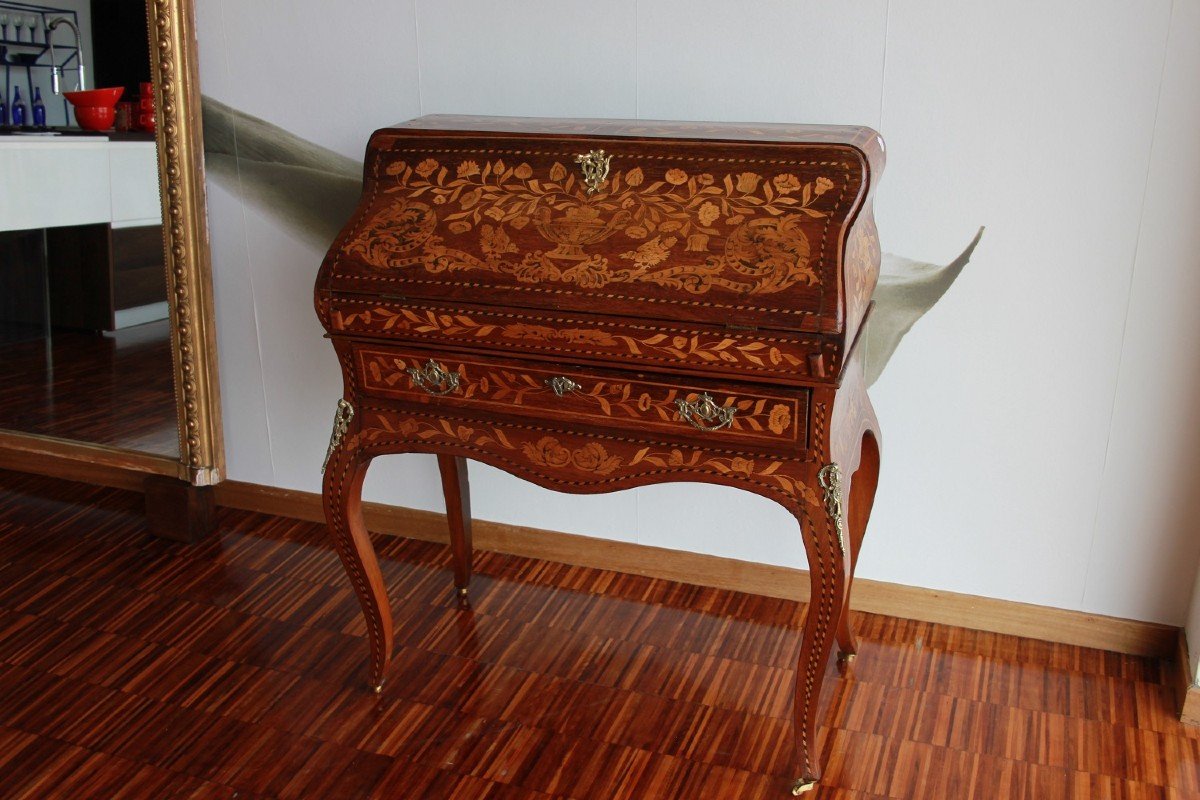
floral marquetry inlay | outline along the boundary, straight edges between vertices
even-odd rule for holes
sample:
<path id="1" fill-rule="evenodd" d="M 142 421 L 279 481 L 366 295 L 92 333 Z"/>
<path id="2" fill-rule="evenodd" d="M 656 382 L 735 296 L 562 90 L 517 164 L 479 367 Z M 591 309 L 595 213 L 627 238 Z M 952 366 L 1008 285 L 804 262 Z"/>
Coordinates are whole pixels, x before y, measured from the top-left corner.
<path id="1" fill-rule="evenodd" d="M 460 403 L 472 408 L 493 408 L 512 412 L 526 410 L 537 417 L 549 410 L 557 410 L 579 418 L 640 420 L 670 428 L 683 428 L 687 424 L 678 409 L 679 401 L 695 402 L 704 390 L 648 380 L 639 381 L 575 374 L 568 391 L 556 392 L 552 385 L 555 372 L 532 368 L 515 369 L 464 359 L 454 359 L 445 361 L 445 368 L 456 375 L 454 392 L 440 393 L 449 402 Z M 795 396 L 775 396 L 752 391 L 733 394 L 717 392 L 721 406 L 732 411 L 729 427 L 733 432 L 795 441 L 797 434 L 795 422 L 800 414 Z M 375 350 L 364 347 L 356 351 L 362 371 L 363 388 L 372 395 L 402 399 L 421 398 L 424 389 L 415 385 L 411 375 L 426 357 L 398 354 L 390 350 Z"/>
<path id="2" fill-rule="evenodd" d="M 533 439 L 519 439 L 517 431 L 509 433 L 501 428 L 488 425 L 474 426 L 443 419 L 434 421 L 420 418 L 404 417 L 396 421 L 384 414 L 375 414 L 373 423 L 362 434 L 363 441 L 369 443 L 393 435 L 433 443 L 440 441 L 468 445 L 482 450 L 501 451 L 512 451 L 533 466 L 551 468 L 572 467 L 582 472 L 605 476 L 611 474 L 625 463 L 621 457 L 610 454 L 605 446 L 597 442 L 588 442 L 578 447 L 565 446 L 555 436 L 543 435 Z"/>
<path id="3" fill-rule="evenodd" d="M 589 289 L 615 284 L 644 283 L 701 295 L 715 288 L 746 295 L 775 293 L 795 285 L 816 286 L 822 281 L 814 264 L 820 253 L 810 237 L 821 232 L 837 187 L 831 176 L 783 171 L 774 174 L 746 169 L 725 172 L 670 167 L 652 175 L 650 166 L 615 168 L 592 194 L 574 169 L 557 160 L 540 172 L 527 161 L 464 157 L 449 159 L 413 156 L 388 163 L 379 190 L 389 200 L 367 217 L 344 251 L 375 271 L 420 268 L 430 274 L 469 272 L 501 274 L 523 284 L 568 284 Z"/>
<path id="4" fill-rule="evenodd" d="M 491 424 L 471 424 L 451 419 L 372 412 L 360 438 L 362 445 L 370 447 L 380 442 L 394 444 L 397 439 L 434 445 L 447 444 L 464 446 L 481 453 L 489 453 L 507 462 L 550 474 L 566 470 L 584 474 L 580 484 L 603 478 L 617 479 L 639 473 L 677 471 L 703 473 L 743 480 L 813 504 L 821 503 L 820 496 L 800 477 L 808 472 L 800 461 L 713 453 L 698 449 L 641 447 L 628 456 L 629 444 L 607 445 L 600 440 L 575 444 L 549 432 L 517 427 L 509 428 Z"/>
<path id="5" fill-rule="evenodd" d="M 441 313 L 426 309 L 392 308 L 380 305 L 353 310 L 350 306 L 333 309 L 331 321 L 334 330 L 369 332 L 425 338 L 522 344 L 533 349 L 568 349 L 600 355 L 633 356 L 661 362 L 688 362 L 704 365 L 739 365 L 752 369 L 784 373 L 807 373 L 807 356 L 815 346 L 802 340 L 738 336 L 704 332 L 667 333 L 647 331 L 637 335 L 601 327 L 582 327 L 496 320 L 492 318 L 460 313 Z"/>

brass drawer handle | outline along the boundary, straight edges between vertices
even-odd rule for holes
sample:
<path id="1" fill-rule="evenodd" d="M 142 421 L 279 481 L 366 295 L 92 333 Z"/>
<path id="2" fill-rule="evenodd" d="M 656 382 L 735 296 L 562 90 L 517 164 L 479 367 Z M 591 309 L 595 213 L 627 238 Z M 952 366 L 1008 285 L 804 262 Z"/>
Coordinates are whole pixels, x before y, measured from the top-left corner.
<path id="1" fill-rule="evenodd" d="M 697 429 L 705 431 L 713 431 L 728 427 L 732 423 L 736 410 L 732 407 L 719 407 L 708 393 L 702 393 L 694 402 L 683 399 L 675 400 L 678 410 L 683 419 Z"/>
<path id="2" fill-rule="evenodd" d="M 545 385 L 553 391 L 558 397 L 562 397 L 581 388 L 580 384 L 565 376 L 555 376 L 544 381 Z"/>
<path id="3" fill-rule="evenodd" d="M 457 371 L 447 371 L 430 359 L 423 369 L 412 367 L 405 370 L 414 384 L 433 396 L 442 396 L 458 390 L 461 376 Z"/>

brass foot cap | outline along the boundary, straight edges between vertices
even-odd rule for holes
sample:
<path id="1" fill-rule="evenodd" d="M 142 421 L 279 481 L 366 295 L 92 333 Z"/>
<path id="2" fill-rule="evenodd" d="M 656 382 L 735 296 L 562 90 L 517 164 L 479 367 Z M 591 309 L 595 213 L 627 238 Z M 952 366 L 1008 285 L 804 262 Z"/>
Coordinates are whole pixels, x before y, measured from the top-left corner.
<path id="1" fill-rule="evenodd" d="M 468 597 L 469 591 L 468 587 L 458 587 L 456 591 L 459 598 L 465 599 Z"/>
<path id="2" fill-rule="evenodd" d="M 382 682 L 371 687 L 374 694 L 381 694 L 382 690 Z"/>
<path id="3" fill-rule="evenodd" d="M 798 796 L 810 791 L 815 788 L 817 784 L 817 780 L 812 778 L 801 778 L 794 783 L 791 789 L 792 796 Z"/>
<path id="4" fill-rule="evenodd" d="M 856 658 L 856 653 L 847 653 L 839 652 L 837 658 L 838 662 L 848 663 L 853 662 Z"/>

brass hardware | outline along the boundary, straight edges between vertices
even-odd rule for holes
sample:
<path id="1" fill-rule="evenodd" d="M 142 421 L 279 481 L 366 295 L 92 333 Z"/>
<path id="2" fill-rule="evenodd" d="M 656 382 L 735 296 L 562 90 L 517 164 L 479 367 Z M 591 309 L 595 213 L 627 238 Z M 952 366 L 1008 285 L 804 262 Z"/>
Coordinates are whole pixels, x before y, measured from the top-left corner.
<path id="1" fill-rule="evenodd" d="M 375 685 L 371 687 L 374 694 L 381 694 L 382 690 L 382 683 Z"/>
<path id="2" fill-rule="evenodd" d="M 591 195 L 597 191 L 607 178 L 611 156 L 605 154 L 604 150 L 594 150 L 584 154 L 576 156 L 576 163 L 580 164 L 584 182 L 587 188 L 587 194 Z"/>
<path id="3" fill-rule="evenodd" d="M 810 778 L 801 778 L 796 781 L 791 788 L 791 792 L 793 796 L 798 796 L 815 788 L 818 780 Z"/>
<path id="4" fill-rule="evenodd" d="M 697 429 L 705 431 L 714 431 L 730 426 L 736 412 L 734 408 L 718 406 L 710 395 L 703 392 L 694 402 L 683 399 L 676 400 L 676 406 L 681 417 Z"/>
<path id="5" fill-rule="evenodd" d="M 555 376 L 544 381 L 545 385 L 551 389 L 558 397 L 562 397 L 569 393 L 579 390 L 582 386 L 571 379 L 564 376 Z"/>
<path id="6" fill-rule="evenodd" d="M 456 371 L 447 371 L 431 359 L 422 369 L 411 367 L 405 370 L 414 384 L 433 396 L 442 396 L 458 390 L 461 375 Z"/>
<path id="7" fill-rule="evenodd" d="M 855 661 L 856 657 L 855 653 L 838 652 L 837 659 L 839 664 L 849 664 Z"/>
<path id="8" fill-rule="evenodd" d="M 469 591 L 468 587 L 459 587 L 456 591 L 458 599 L 466 599 L 469 595 Z"/>
<path id="9" fill-rule="evenodd" d="M 844 536 L 844 517 L 842 499 L 842 474 L 839 464 L 831 463 L 822 468 L 818 473 L 818 481 L 823 489 L 827 514 L 834 523 L 841 553 L 845 557 L 846 551 Z"/>
<path id="10" fill-rule="evenodd" d="M 326 455 L 321 467 L 321 473 L 324 473 L 329 461 L 337 447 L 339 447 L 348 430 L 349 425 L 355 414 L 352 404 L 344 399 L 339 399 L 337 404 L 332 431 Z"/>

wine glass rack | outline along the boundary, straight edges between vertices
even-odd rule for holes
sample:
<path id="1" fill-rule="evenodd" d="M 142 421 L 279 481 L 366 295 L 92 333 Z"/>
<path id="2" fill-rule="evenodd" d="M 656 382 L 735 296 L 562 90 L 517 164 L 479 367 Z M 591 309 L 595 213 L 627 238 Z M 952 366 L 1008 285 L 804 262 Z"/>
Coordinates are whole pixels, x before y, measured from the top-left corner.
<path id="1" fill-rule="evenodd" d="M 0 59 L 4 72 L 4 91 L 3 102 L 7 108 L 5 120 L 0 120 L 0 128 L 10 131 L 12 93 L 14 85 L 23 85 L 26 90 L 27 126 L 31 123 L 36 71 L 45 70 L 48 78 L 50 67 L 47 23 L 58 17 L 64 17 L 79 26 L 78 12 L 70 9 L 6 0 L 0 0 Z M 53 46 L 68 87 L 72 70 L 77 68 L 81 56 L 72 38 L 60 35 Z M 69 125 L 71 120 L 69 104 L 64 97 L 62 115 L 63 125 Z M 49 124 L 50 104 L 44 96 L 47 107 Z"/>

